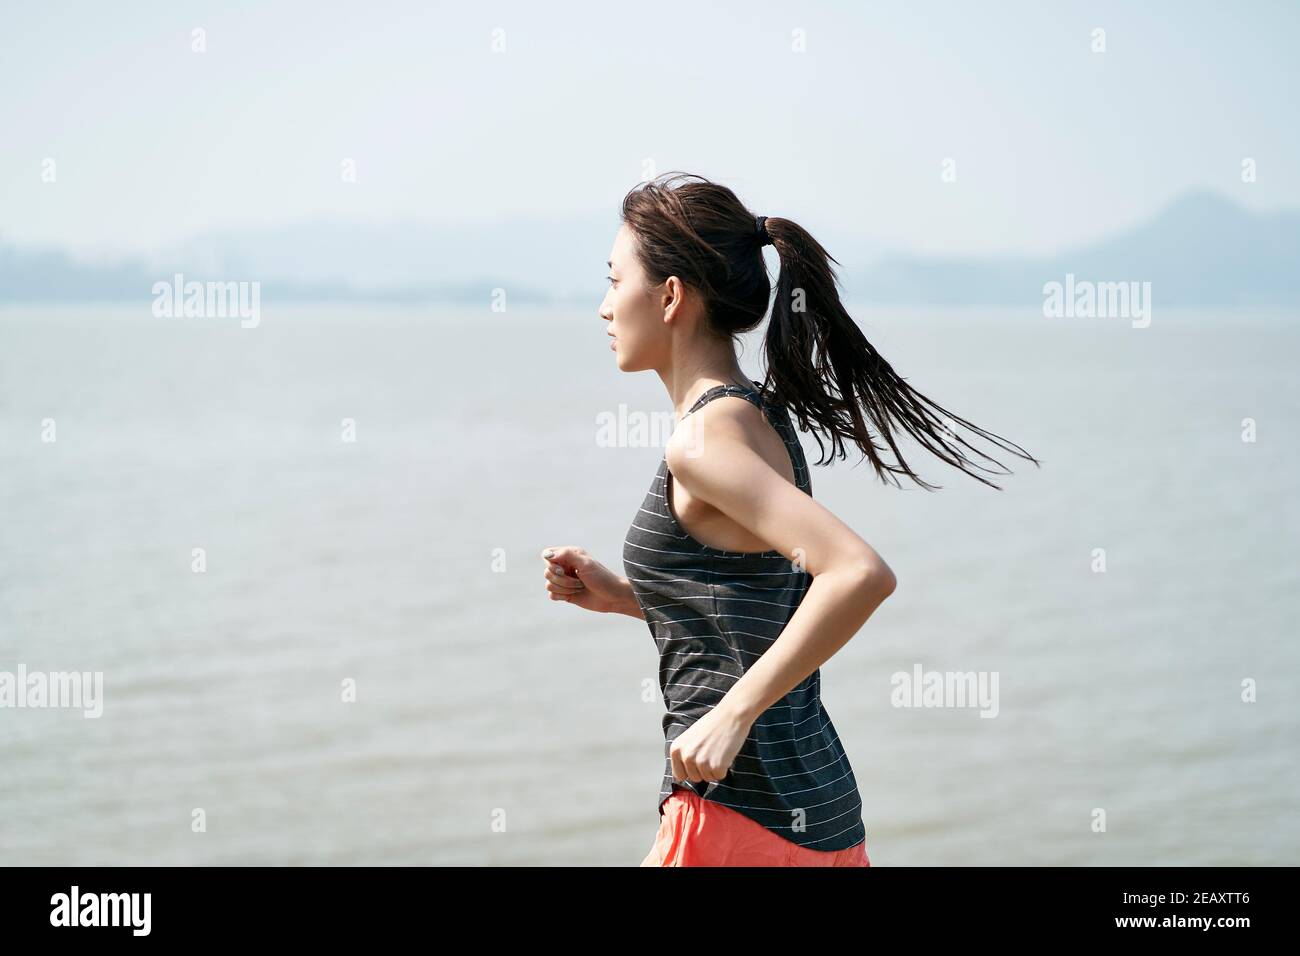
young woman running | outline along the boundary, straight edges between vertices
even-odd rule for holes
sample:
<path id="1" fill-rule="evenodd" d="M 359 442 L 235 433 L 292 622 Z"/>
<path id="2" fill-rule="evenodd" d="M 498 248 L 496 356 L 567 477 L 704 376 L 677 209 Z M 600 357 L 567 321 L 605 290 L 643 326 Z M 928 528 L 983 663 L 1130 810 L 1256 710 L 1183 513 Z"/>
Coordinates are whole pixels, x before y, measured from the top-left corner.
<path id="1" fill-rule="evenodd" d="M 1038 465 L 1026 451 L 941 408 L 910 387 L 873 348 L 840 302 L 829 254 L 791 219 L 754 217 L 729 189 L 702 177 L 673 172 L 628 192 L 608 265 L 610 286 L 599 310 L 622 372 L 653 370 L 660 376 L 679 419 L 657 472 L 625 538 L 621 577 L 575 546 L 542 551 L 549 597 L 593 611 L 622 613 L 646 620 L 659 653 L 659 681 L 664 700 L 665 768 L 659 796 L 660 830 L 642 866 L 868 866 L 860 795 L 843 746 L 820 697 L 820 667 L 855 634 L 896 586 L 894 572 L 871 546 L 812 497 L 808 467 L 788 412 L 816 438 L 826 464 L 856 445 L 882 479 L 898 485 L 897 474 L 934 490 L 911 470 L 895 441 L 900 429 L 933 454 L 995 489 L 979 472 L 1009 474 L 998 462 L 956 435 L 957 425 Z M 781 264 L 766 339 L 766 380 L 748 380 L 737 363 L 733 339 L 762 322 L 772 291 L 761 248 L 774 244 Z M 966 457 L 963 447 L 1000 467 L 994 472 Z"/>

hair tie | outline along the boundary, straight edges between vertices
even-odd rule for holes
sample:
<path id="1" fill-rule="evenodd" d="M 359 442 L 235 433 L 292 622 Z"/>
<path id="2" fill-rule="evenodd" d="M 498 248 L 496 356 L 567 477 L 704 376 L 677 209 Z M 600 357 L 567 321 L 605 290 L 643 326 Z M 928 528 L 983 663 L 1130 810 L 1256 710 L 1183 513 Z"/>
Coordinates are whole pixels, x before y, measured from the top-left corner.
<path id="1" fill-rule="evenodd" d="M 758 239 L 760 247 L 774 243 L 766 228 L 766 221 L 768 217 L 764 216 L 759 216 L 755 218 L 756 235 Z"/>

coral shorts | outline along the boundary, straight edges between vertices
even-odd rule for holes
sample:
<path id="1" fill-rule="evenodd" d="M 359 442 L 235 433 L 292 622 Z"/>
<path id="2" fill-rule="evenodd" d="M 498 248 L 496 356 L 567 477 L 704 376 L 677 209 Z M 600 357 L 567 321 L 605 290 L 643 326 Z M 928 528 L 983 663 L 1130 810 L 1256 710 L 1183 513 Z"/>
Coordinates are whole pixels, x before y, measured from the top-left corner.
<path id="1" fill-rule="evenodd" d="M 870 866 L 864 842 L 843 850 L 824 851 L 798 845 L 733 809 L 702 798 L 691 789 L 674 786 L 672 793 L 663 803 L 660 825 L 654 845 L 640 865 L 664 867 L 709 866 L 762 867 L 781 866 Z"/>

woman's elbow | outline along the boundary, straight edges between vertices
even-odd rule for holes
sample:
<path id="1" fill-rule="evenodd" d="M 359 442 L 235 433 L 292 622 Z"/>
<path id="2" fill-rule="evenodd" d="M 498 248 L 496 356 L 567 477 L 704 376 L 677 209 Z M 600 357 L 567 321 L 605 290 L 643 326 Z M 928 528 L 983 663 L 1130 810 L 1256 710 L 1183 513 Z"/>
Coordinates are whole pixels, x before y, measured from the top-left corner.
<path id="1" fill-rule="evenodd" d="M 891 568 L 881 560 L 873 557 L 859 563 L 856 577 L 858 589 L 864 599 L 877 606 L 894 593 L 897 586 L 897 579 Z"/>
<path id="2" fill-rule="evenodd" d="M 893 571 L 886 565 L 882 565 L 882 576 L 885 597 L 892 595 L 896 589 L 897 585 L 897 580 Z"/>

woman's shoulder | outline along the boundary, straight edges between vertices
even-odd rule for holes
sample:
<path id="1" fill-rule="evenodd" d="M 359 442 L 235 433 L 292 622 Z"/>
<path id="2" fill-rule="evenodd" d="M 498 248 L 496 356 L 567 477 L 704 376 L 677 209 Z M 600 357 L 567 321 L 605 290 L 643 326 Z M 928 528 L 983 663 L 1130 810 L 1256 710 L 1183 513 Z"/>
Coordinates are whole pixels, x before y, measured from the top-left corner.
<path id="1" fill-rule="evenodd" d="M 712 400 L 683 419 L 667 441 L 665 458 L 674 475 L 685 475 L 688 481 L 694 476 L 708 482 L 722 478 L 738 458 L 752 452 L 775 466 L 786 458 L 787 444 L 778 421 L 781 414 L 780 406 L 762 408 L 738 389 Z"/>

